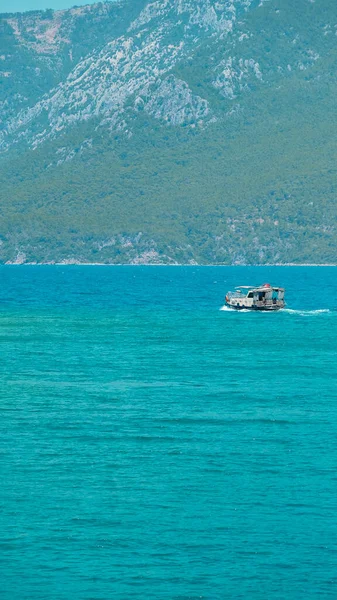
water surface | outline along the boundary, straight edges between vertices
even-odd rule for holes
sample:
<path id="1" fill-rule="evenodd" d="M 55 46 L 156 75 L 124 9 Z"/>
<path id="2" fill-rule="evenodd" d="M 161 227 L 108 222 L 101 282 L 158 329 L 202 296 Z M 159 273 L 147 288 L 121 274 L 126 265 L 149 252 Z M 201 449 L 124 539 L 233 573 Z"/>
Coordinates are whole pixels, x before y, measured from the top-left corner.
<path id="1" fill-rule="evenodd" d="M 246 599 L 309 600 L 337 597 L 337 367 L 337 268 L 160 267 L 0 267 L 0 408 L 1 412 L 0 565 L 0 589 L 3 600 L 41 599 L 130 600 Z M 224 294 L 235 286 L 268 282 L 287 287 L 287 310 L 274 314 L 240 313 L 222 310 Z"/>

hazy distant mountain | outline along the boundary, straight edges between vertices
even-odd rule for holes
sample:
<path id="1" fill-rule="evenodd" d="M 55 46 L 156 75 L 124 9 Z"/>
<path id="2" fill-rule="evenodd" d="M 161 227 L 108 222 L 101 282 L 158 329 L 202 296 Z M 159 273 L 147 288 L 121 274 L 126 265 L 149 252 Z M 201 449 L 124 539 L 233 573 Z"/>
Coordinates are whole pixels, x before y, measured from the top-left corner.
<path id="1" fill-rule="evenodd" d="M 123 0 L 55 12 L 50 11 L 0 15 L 0 166 L 1 188 L 0 260 L 19 262 L 182 262 L 214 263 L 337 262 L 336 241 L 337 211 L 336 202 L 337 114 L 337 5 L 335 0 L 139 0 Z"/>

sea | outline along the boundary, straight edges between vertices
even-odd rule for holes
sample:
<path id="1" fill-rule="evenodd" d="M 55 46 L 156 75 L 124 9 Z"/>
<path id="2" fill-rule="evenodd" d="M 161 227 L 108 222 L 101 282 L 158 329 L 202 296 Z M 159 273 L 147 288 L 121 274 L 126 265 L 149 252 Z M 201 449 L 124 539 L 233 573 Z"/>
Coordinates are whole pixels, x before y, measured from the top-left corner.
<path id="1" fill-rule="evenodd" d="M 0 593 L 1 600 L 321 600 L 337 598 L 337 267 L 1 266 L 0 271 Z M 286 287 L 287 309 L 273 314 L 229 311 L 223 308 L 225 293 L 238 285 L 255 285 L 267 282 Z"/>

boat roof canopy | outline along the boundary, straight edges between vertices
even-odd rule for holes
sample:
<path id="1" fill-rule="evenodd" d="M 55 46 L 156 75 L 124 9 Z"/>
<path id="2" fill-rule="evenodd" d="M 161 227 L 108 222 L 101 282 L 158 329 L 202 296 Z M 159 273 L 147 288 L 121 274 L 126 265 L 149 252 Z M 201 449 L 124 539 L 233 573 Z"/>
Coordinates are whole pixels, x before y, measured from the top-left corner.
<path id="1" fill-rule="evenodd" d="M 280 287 L 276 287 L 269 285 L 264 285 L 260 286 L 238 286 L 234 289 L 239 290 L 249 290 L 253 292 L 272 291 L 284 291 L 284 288 Z"/>

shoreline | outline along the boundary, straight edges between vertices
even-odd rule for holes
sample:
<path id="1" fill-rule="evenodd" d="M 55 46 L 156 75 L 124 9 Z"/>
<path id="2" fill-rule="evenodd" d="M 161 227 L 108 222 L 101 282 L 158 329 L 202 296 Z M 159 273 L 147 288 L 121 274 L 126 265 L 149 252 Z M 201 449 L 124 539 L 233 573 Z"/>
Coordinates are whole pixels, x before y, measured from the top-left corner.
<path id="1" fill-rule="evenodd" d="M 7 262 L 5 263 L 0 263 L 0 267 L 24 267 L 28 266 L 33 267 L 44 267 L 48 266 L 53 267 L 91 267 L 95 266 L 106 267 L 182 267 L 199 268 L 220 267 L 229 268 L 252 267 L 256 268 L 271 267 L 337 267 L 337 263 L 277 263 L 273 264 L 269 263 L 265 264 L 236 264 L 232 265 L 218 264 L 191 264 L 177 263 L 173 264 L 159 263 L 146 264 L 118 263 L 91 263 L 69 262 L 64 262 L 29 263 L 25 263 Z"/>

